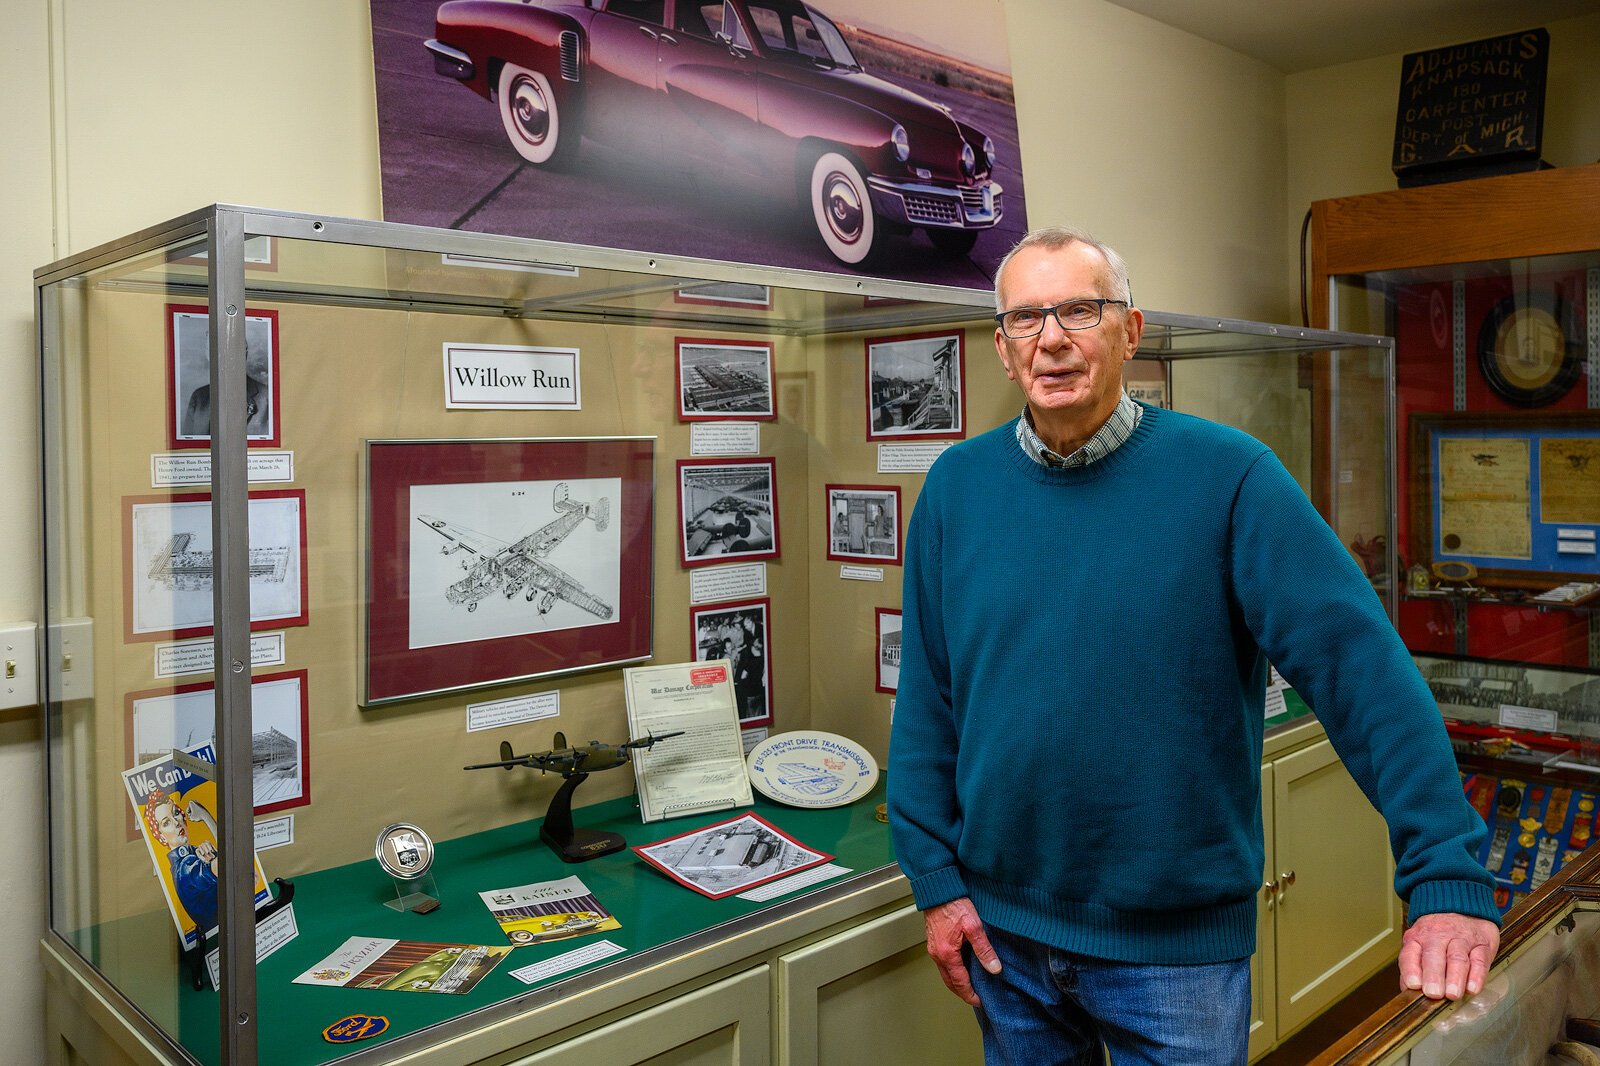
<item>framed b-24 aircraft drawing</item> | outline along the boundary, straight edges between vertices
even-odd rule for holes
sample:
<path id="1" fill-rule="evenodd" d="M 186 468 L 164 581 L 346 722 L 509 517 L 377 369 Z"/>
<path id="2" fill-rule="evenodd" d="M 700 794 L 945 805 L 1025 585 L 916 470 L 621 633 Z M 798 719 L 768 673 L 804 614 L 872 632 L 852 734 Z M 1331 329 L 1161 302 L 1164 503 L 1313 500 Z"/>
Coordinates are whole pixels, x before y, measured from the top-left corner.
<path id="1" fill-rule="evenodd" d="M 613 439 L 373 440 L 366 447 L 367 558 L 365 700 L 366 705 L 640 661 L 650 655 L 651 532 L 653 440 L 638 438 Z"/>

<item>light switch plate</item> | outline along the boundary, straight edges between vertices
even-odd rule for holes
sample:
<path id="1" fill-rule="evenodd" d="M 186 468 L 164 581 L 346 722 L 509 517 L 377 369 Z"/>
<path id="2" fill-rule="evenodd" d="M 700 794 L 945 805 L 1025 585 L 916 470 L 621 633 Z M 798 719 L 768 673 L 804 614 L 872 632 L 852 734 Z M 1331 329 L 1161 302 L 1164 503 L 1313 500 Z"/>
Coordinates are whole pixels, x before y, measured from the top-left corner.
<path id="1" fill-rule="evenodd" d="M 31 622 L 0 624 L 0 709 L 25 708 L 36 707 L 39 702 L 37 647 L 37 625 Z"/>

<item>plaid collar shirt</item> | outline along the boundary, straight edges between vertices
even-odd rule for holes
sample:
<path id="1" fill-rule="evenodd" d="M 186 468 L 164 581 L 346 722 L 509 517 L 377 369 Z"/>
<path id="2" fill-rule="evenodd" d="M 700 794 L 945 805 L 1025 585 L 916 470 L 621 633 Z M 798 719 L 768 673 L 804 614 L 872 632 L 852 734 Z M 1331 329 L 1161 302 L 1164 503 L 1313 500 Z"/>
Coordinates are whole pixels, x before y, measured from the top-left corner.
<path id="1" fill-rule="evenodd" d="M 1016 433 L 1018 444 L 1031 459 L 1047 467 L 1066 468 L 1086 466 L 1102 459 L 1127 441 L 1137 427 L 1142 417 L 1142 408 L 1124 392 L 1107 421 L 1090 439 L 1069 455 L 1063 456 L 1050 449 L 1038 435 L 1026 404 L 1018 422 Z"/>

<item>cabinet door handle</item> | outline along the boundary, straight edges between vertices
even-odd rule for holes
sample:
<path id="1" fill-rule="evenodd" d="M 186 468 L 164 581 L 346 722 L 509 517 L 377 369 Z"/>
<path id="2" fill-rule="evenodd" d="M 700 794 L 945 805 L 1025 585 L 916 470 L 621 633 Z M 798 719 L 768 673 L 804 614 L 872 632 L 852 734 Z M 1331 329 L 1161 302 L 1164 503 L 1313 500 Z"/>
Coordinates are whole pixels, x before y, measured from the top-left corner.
<path id="1" fill-rule="evenodd" d="M 1265 905 L 1266 909 L 1270 910 L 1274 909 L 1280 887 L 1278 881 L 1265 881 L 1262 887 L 1266 894 Z"/>
<path id="2" fill-rule="evenodd" d="M 1278 893 L 1280 901 L 1286 897 L 1288 889 L 1295 883 L 1296 875 L 1293 869 L 1280 874 L 1280 887 Z"/>

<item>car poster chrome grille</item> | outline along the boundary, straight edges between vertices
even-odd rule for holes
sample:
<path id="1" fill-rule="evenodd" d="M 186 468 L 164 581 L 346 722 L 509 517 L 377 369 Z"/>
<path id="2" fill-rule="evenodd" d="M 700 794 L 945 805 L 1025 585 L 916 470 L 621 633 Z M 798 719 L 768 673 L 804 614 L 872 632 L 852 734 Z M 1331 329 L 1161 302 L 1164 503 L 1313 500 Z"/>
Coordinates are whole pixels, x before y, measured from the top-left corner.
<path id="1" fill-rule="evenodd" d="M 981 211 L 985 210 L 984 196 L 982 187 L 970 187 L 959 190 L 965 208 L 969 211 Z"/>
<path id="2" fill-rule="evenodd" d="M 962 213 L 959 201 L 952 197 L 937 196 L 920 193 L 908 192 L 903 195 L 908 221 L 915 223 L 928 223 L 948 225 L 958 225 L 962 219 Z"/>
<path id="3" fill-rule="evenodd" d="M 579 39 L 576 31 L 566 30 L 559 35 L 559 59 L 561 79 L 571 82 L 579 82 Z"/>

